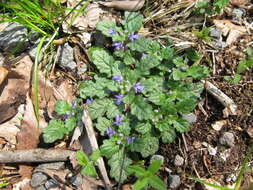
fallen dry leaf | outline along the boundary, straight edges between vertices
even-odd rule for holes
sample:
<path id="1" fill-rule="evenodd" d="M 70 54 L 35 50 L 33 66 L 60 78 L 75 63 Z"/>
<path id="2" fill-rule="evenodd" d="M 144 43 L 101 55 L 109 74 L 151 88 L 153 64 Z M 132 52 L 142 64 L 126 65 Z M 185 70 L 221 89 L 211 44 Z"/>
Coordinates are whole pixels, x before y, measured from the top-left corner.
<path id="1" fill-rule="evenodd" d="M 114 8 L 118 10 L 131 11 L 136 11 L 140 10 L 143 6 L 145 2 L 145 0 L 115 0 L 108 2 L 104 2 L 100 1 L 99 4 L 100 4 L 107 7 Z"/>
<path id="2" fill-rule="evenodd" d="M 11 69 L 9 72 L 8 76 L 2 84 L 0 88 L 0 123 L 2 123 L 16 115 L 19 105 L 25 102 L 26 96 L 27 93 L 29 89 L 30 75 L 33 63 L 28 55 L 22 58 L 17 65 L 15 69 Z"/>
<path id="3" fill-rule="evenodd" d="M 8 70 L 1 66 L 0 67 L 0 85 L 1 85 L 3 81 L 4 81 L 8 74 Z"/>
<path id="4" fill-rule="evenodd" d="M 226 36 L 228 35 L 226 42 L 229 45 L 236 41 L 238 38 L 247 32 L 246 28 L 243 26 L 239 26 L 234 24 L 229 20 L 220 20 L 214 19 L 213 21 L 216 27 L 221 30 L 223 35 Z"/>
<path id="5" fill-rule="evenodd" d="M 230 4 L 232 4 L 232 5 L 240 7 L 245 5 L 250 1 L 248 0 L 230 0 Z"/>
<path id="6" fill-rule="evenodd" d="M 23 179 L 23 180 L 13 185 L 13 190 L 32 190 L 32 189 L 29 184 L 30 184 L 30 179 L 26 178 Z"/>
<path id="7" fill-rule="evenodd" d="M 219 131 L 220 131 L 225 124 L 227 124 L 227 120 L 219 120 L 221 121 L 217 121 L 211 125 L 214 130 Z"/>

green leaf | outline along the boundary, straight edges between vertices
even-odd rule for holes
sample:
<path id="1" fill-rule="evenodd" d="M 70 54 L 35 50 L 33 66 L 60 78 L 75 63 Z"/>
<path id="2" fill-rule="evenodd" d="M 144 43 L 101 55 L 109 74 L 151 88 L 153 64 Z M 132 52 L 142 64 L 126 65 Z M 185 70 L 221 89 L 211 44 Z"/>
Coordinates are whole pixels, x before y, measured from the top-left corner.
<path id="1" fill-rule="evenodd" d="M 136 96 L 133 103 L 132 102 L 131 109 L 131 114 L 136 116 L 139 120 L 149 119 L 152 118 L 153 114 L 152 107 L 150 104 L 148 104 L 144 98 L 140 96 Z"/>
<path id="2" fill-rule="evenodd" d="M 106 116 L 110 119 L 114 118 L 115 116 L 120 114 L 120 112 L 119 107 L 115 105 L 115 104 L 111 99 L 109 102 L 108 100 L 108 105 L 107 105 L 109 109 L 107 109 Z"/>
<path id="3" fill-rule="evenodd" d="M 144 19 L 142 15 L 140 13 L 134 12 L 125 12 L 124 19 L 122 22 L 122 25 L 123 23 L 125 29 L 129 32 L 127 33 L 133 33 L 139 31 L 142 26 L 143 20 Z"/>
<path id="4" fill-rule="evenodd" d="M 101 31 L 105 36 L 111 37 L 110 33 L 109 35 L 109 30 L 112 29 L 114 29 L 116 32 L 116 23 L 112 21 L 108 20 L 105 20 L 98 22 L 96 26 L 96 29 Z"/>
<path id="5" fill-rule="evenodd" d="M 193 65 L 187 69 L 187 76 L 191 76 L 193 79 L 197 79 L 199 80 L 207 76 L 209 72 L 208 68 L 206 67 L 195 64 Z"/>
<path id="6" fill-rule="evenodd" d="M 162 164 L 162 161 L 160 160 L 153 160 L 150 166 L 148 167 L 148 171 L 149 171 L 153 174 L 154 174 L 159 171 L 160 168 Z"/>
<path id="7" fill-rule="evenodd" d="M 176 138 L 176 136 L 177 138 L 176 133 L 174 129 L 170 129 L 162 131 L 161 136 L 163 144 L 164 143 L 169 143 L 173 142 Z"/>
<path id="8" fill-rule="evenodd" d="M 200 58 L 200 57 L 196 51 L 192 48 L 190 48 L 186 50 L 186 54 L 187 58 L 194 62 L 197 62 Z"/>
<path id="9" fill-rule="evenodd" d="M 77 151 L 76 153 L 78 164 L 82 166 L 86 166 L 89 162 L 89 158 L 88 157 L 85 153 L 81 151 Z"/>
<path id="10" fill-rule="evenodd" d="M 140 133 L 143 134 L 149 133 L 150 132 L 152 127 L 150 123 L 148 122 L 144 123 L 140 123 L 135 126 L 135 130 Z"/>
<path id="11" fill-rule="evenodd" d="M 146 72 L 144 71 L 148 71 L 153 68 L 160 64 L 160 62 L 157 56 L 153 55 L 148 55 L 146 56 L 142 56 L 142 57 L 138 66 L 138 67 L 140 70 Z"/>
<path id="12" fill-rule="evenodd" d="M 139 39 L 135 40 L 132 42 L 128 43 L 128 46 L 132 51 L 145 52 L 149 50 L 149 45 L 151 41 L 151 40 L 148 39 L 144 37 L 140 37 Z"/>
<path id="13" fill-rule="evenodd" d="M 108 109 L 108 105 L 110 105 L 110 100 L 108 99 L 97 99 L 93 101 L 93 103 L 88 105 L 88 107 L 89 113 L 91 118 L 94 119 L 101 117 L 105 114 Z"/>
<path id="14" fill-rule="evenodd" d="M 143 187 L 144 189 L 147 185 L 148 187 L 149 179 L 148 177 L 143 177 L 145 178 L 138 179 L 134 185 L 133 188 L 133 190 L 143 190 Z"/>
<path id="15" fill-rule="evenodd" d="M 110 176 L 114 178 L 116 181 L 121 183 L 125 181 L 127 178 L 129 174 L 128 169 L 132 162 L 132 160 L 127 157 L 123 152 L 123 150 L 120 150 L 113 154 L 113 155 L 110 160 L 109 158 L 108 164 L 109 164 L 111 168 L 110 172 Z M 121 173 L 121 177 L 120 179 L 120 175 Z M 125 159 L 124 157 L 125 155 Z M 124 159 L 124 163 L 123 161 Z"/>
<path id="16" fill-rule="evenodd" d="M 95 168 L 92 163 L 89 163 L 85 166 L 84 167 L 81 171 L 81 174 L 89 176 L 95 178 L 97 177 L 97 173 Z"/>
<path id="17" fill-rule="evenodd" d="M 65 136 L 64 135 L 68 133 L 68 129 L 64 126 L 64 123 L 60 120 L 51 120 L 49 123 L 49 125 L 43 129 L 43 138 L 46 143 L 51 143 L 59 139 L 61 139 Z"/>
<path id="18" fill-rule="evenodd" d="M 137 61 L 131 54 L 130 51 L 127 51 L 124 56 L 124 63 L 127 65 L 134 65 L 138 62 Z"/>
<path id="19" fill-rule="evenodd" d="M 134 173 L 135 176 L 139 178 L 145 176 L 146 172 L 146 170 L 141 167 L 137 165 L 131 165 L 133 166 L 129 166 L 128 169 L 129 173 Z"/>
<path id="20" fill-rule="evenodd" d="M 156 153 L 158 150 L 159 146 L 159 142 L 157 138 L 155 137 L 146 137 L 144 138 L 143 138 L 140 145 L 142 146 L 138 147 L 138 150 L 137 151 L 141 153 L 141 155 L 145 158 L 151 155 Z"/>
<path id="21" fill-rule="evenodd" d="M 112 123 L 112 122 L 104 117 L 98 117 L 96 125 L 95 125 L 98 130 L 99 130 L 101 135 L 105 135 L 105 133 L 109 126 L 110 127 Z"/>
<path id="22" fill-rule="evenodd" d="M 73 130 L 76 126 L 77 125 L 77 121 L 75 117 L 70 117 L 70 118 L 66 120 L 65 125 L 65 126 L 68 131 L 69 132 L 73 131 Z"/>
<path id="23" fill-rule="evenodd" d="M 118 133 L 122 133 L 124 135 L 130 135 L 131 128 L 130 127 L 129 121 L 125 120 L 119 127 L 118 131 L 120 132 Z"/>
<path id="24" fill-rule="evenodd" d="M 93 151 L 90 157 L 90 160 L 94 162 L 95 162 L 101 157 L 100 150 L 98 149 L 95 151 Z"/>
<path id="25" fill-rule="evenodd" d="M 104 157 L 111 158 L 112 156 L 112 155 L 119 151 L 119 145 L 116 144 L 116 142 L 114 142 L 110 139 L 111 140 L 104 140 L 102 145 L 100 147 L 100 151 L 101 155 L 106 156 Z"/>
<path id="26" fill-rule="evenodd" d="M 173 120 L 172 122 L 174 127 L 177 131 L 181 133 L 185 132 L 189 130 L 189 124 L 186 120 L 179 118 L 176 119 L 178 120 Z"/>
<path id="27" fill-rule="evenodd" d="M 114 62 L 114 58 L 110 55 L 109 54 L 107 51 L 103 50 L 95 50 L 92 55 L 92 59 L 97 68 L 99 69 L 100 73 L 104 73 L 108 75 L 110 78 L 111 74 L 111 69 L 112 71 L 111 67 L 113 66 Z"/>
<path id="28" fill-rule="evenodd" d="M 161 50 L 161 57 L 164 59 L 171 59 L 173 57 L 174 53 L 174 49 L 172 48 L 167 47 L 162 49 Z"/>
<path id="29" fill-rule="evenodd" d="M 158 190 L 166 190 L 167 188 L 163 181 L 157 176 L 150 176 L 149 179 L 149 184 L 154 188 Z"/>
<path id="30" fill-rule="evenodd" d="M 66 113 L 71 111 L 71 108 L 70 104 L 66 101 L 62 100 L 58 100 L 55 105 L 55 112 L 60 115 L 66 114 Z"/>

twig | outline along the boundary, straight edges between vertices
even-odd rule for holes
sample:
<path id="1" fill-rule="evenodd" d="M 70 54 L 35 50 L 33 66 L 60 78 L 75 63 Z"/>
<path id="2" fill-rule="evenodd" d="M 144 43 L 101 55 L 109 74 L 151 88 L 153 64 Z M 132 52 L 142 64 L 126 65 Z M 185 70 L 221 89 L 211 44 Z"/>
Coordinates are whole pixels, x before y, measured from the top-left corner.
<path id="1" fill-rule="evenodd" d="M 91 145 L 92 151 L 94 151 L 98 149 L 98 145 L 95 134 L 91 119 L 89 116 L 88 112 L 86 107 L 84 106 L 82 121 L 84 123 L 87 134 L 88 137 Z M 97 162 L 98 162 L 98 167 L 104 181 L 106 186 L 106 189 L 109 190 L 111 189 L 111 184 L 108 176 L 107 173 L 104 162 L 102 157 L 100 158 L 99 158 Z"/>
<path id="2" fill-rule="evenodd" d="M 188 152 L 188 148 L 186 140 L 184 134 L 182 132 L 182 136 L 185 148 L 186 152 Z"/>
<path id="3" fill-rule="evenodd" d="M 208 90 L 206 91 L 215 97 L 224 107 L 228 109 L 229 113 L 233 114 L 231 115 L 236 115 L 237 111 L 237 106 L 231 98 L 230 98 L 224 93 L 211 83 L 208 81 L 200 81 L 205 85 L 205 89 Z"/>
<path id="4" fill-rule="evenodd" d="M 39 162 L 50 162 L 63 161 L 67 161 L 70 156 L 75 153 L 74 151 L 66 150 L 58 150 L 54 149 L 50 150 L 46 149 L 31 149 L 27 150 L 22 150 L 4 151 L 0 151 L 0 163 L 25 163 L 30 162 L 28 163 Z"/>

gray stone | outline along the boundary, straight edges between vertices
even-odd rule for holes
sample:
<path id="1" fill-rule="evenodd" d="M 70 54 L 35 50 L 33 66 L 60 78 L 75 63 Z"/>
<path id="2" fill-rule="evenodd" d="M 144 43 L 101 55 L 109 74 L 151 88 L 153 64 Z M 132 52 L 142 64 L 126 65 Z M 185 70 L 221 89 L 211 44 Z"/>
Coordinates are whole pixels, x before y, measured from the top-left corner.
<path id="1" fill-rule="evenodd" d="M 48 190 L 43 186 L 45 185 L 38 187 L 34 190 Z"/>
<path id="2" fill-rule="evenodd" d="M 65 168 L 65 163 L 63 162 L 54 162 L 50 163 L 41 164 L 35 169 L 46 169 L 57 170 L 61 170 Z"/>
<path id="3" fill-rule="evenodd" d="M 223 133 L 221 137 L 219 139 L 220 144 L 230 147 L 233 147 L 235 142 L 235 139 L 233 133 L 229 132 L 224 132 L 226 133 Z"/>
<path id="4" fill-rule="evenodd" d="M 28 33 L 27 29 L 23 26 L 19 24 L 15 23 L 10 23 L 0 34 L 0 48 L 4 51 L 16 53 L 20 53 L 26 50 L 29 46 L 30 45 L 27 37 L 27 33 Z"/>
<path id="5" fill-rule="evenodd" d="M 215 28 L 211 28 L 210 31 L 210 36 L 218 39 L 221 37 L 222 33 L 219 29 Z"/>
<path id="6" fill-rule="evenodd" d="M 48 179 L 47 176 L 40 172 L 35 172 L 37 173 L 33 173 L 32 178 L 30 183 L 33 188 L 34 186 L 34 188 L 39 186 L 45 183 L 47 180 Z"/>
<path id="7" fill-rule="evenodd" d="M 46 189 L 55 188 L 59 186 L 51 179 L 47 181 L 44 186 Z"/>
<path id="8" fill-rule="evenodd" d="M 170 175 L 169 178 L 169 187 L 173 189 L 177 188 L 181 183 L 180 176 L 176 175 Z"/>
<path id="9" fill-rule="evenodd" d="M 35 60 L 36 54 L 37 49 L 41 39 L 37 39 L 33 46 L 29 49 L 28 53 L 32 60 Z M 44 51 L 45 48 L 45 44 L 51 39 L 47 38 L 44 43 L 44 45 L 41 50 L 42 51 Z"/>
<path id="10" fill-rule="evenodd" d="M 78 175 L 76 176 L 75 177 L 73 180 L 72 184 L 77 187 L 80 187 L 82 184 L 82 180 L 83 182 L 82 177 L 81 175 Z"/>
<path id="11" fill-rule="evenodd" d="M 85 64 L 81 65 L 81 66 L 77 68 L 77 74 L 80 75 L 84 74 L 87 70 L 87 66 L 88 65 Z"/>
<path id="12" fill-rule="evenodd" d="M 183 114 L 182 117 L 182 118 L 186 120 L 190 123 L 195 123 L 197 120 L 197 118 L 195 114 L 191 113 L 187 114 Z"/>
<path id="13" fill-rule="evenodd" d="M 153 155 L 150 160 L 150 163 L 152 163 L 152 161 L 157 160 L 161 160 L 163 164 L 164 160 L 164 157 L 161 155 Z"/>
<path id="14" fill-rule="evenodd" d="M 62 46 L 58 61 L 60 67 L 69 71 L 73 71 L 75 72 L 77 65 L 75 61 L 74 60 L 73 48 L 67 43 L 65 43 L 63 47 Z"/>
<path id="15" fill-rule="evenodd" d="M 184 158 L 179 155 L 176 155 L 175 159 L 174 160 L 174 165 L 177 166 L 182 166 L 184 163 Z"/>
<path id="16" fill-rule="evenodd" d="M 218 41 L 214 40 L 213 42 L 212 40 L 212 44 L 217 48 L 222 49 L 226 47 L 227 47 L 227 43 L 223 41 Z"/>
<path id="17" fill-rule="evenodd" d="M 241 8 L 237 8 L 233 9 L 232 15 L 234 19 L 238 20 L 242 19 L 243 15 L 247 12 L 243 9 Z"/>

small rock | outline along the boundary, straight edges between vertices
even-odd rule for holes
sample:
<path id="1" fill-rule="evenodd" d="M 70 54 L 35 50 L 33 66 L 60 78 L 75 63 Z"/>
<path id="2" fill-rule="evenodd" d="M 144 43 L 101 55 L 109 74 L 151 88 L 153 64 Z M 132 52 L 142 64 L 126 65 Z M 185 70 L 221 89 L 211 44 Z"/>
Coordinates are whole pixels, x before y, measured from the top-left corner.
<path id="1" fill-rule="evenodd" d="M 225 150 L 219 153 L 219 157 L 220 157 L 222 161 L 226 162 L 227 158 L 231 157 L 230 156 L 231 149 L 230 151 L 230 149 L 226 149 L 228 150 Z"/>
<path id="2" fill-rule="evenodd" d="M 50 163 L 41 164 L 34 170 L 39 169 L 46 169 L 57 170 L 61 170 L 65 168 L 65 163 L 63 162 L 54 162 Z"/>
<path id="3" fill-rule="evenodd" d="M 75 178 L 73 180 L 72 184 L 77 187 L 81 187 L 82 183 L 82 176 L 80 175 L 79 175 L 75 176 Z"/>
<path id="4" fill-rule="evenodd" d="M 85 64 L 80 65 L 77 69 L 77 74 L 80 75 L 84 74 L 87 70 L 87 65 Z"/>
<path id="5" fill-rule="evenodd" d="M 219 140 L 220 144 L 230 147 L 233 147 L 235 142 L 235 139 L 233 133 L 229 132 L 225 132 L 224 135 L 223 133 Z"/>
<path id="6" fill-rule="evenodd" d="M 214 148 L 209 144 L 205 142 L 203 142 L 202 145 L 206 147 L 210 155 L 215 156 L 217 153 L 217 148 L 218 147 Z"/>
<path id="7" fill-rule="evenodd" d="M 195 123 L 197 120 L 197 118 L 195 114 L 191 113 L 187 114 L 183 114 L 182 117 L 182 118 L 186 120 L 190 123 Z"/>
<path id="8" fill-rule="evenodd" d="M 225 179 L 226 183 L 235 182 L 236 180 L 236 176 L 234 174 L 230 174 L 226 177 L 226 181 Z"/>
<path id="9" fill-rule="evenodd" d="M 220 38 L 222 34 L 221 30 L 220 30 L 216 28 L 211 28 L 210 31 L 210 36 L 215 38 L 220 39 Z"/>
<path id="10" fill-rule="evenodd" d="M 44 186 L 44 185 L 41 186 L 36 188 L 35 190 L 47 190 Z"/>
<path id="11" fill-rule="evenodd" d="M 173 189 L 177 188 L 181 183 L 180 176 L 176 175 L 170 175 L 169 178 L 169 187 Z"/>
<path id="12" fill-rule="evenodd" d="M 46 189 L 55 188 L 59 186 L 51 179 L 47 181 L 44 186 L 45 186 Z"/>
<path id="13" fill-rule="evenodd" d="M 220 129 L 228 122 L 225 120 L 219 120 L 221 121 L 217 121 L 211 125 L 214 130 L 218 131 L 222 130 Z"/>
<path id="14" fill-rule="evenodd" d="M 164 157 L 161 155 L 153 155 L 150 160 L 150 163 L 152 163 L 152 161 L 157 160 L 161 160 L 163 164 L 164 160 Z"/>
<path id="15" fill-rule="evenodd" d="M 35 187 L 33 188 L 40 186 L 46 182 L 48 178 L 47 177 L 47 176 L 40 172 L 35 172 L 37 173 L 33 173 L 32 178 L 30 183 L 32 187 Z"/>
<path id="16" fill-rule="evenodd" d="M 18 53 L 20 53 L 26 50 L 29 46 L 30 45 L 27 37 L 28 29 L 23 26 L 19 24 L 15 23 L 10 23 L 0 34 L 0 48 L 4 51 Z"/>
<path id="17" fill-rule="evenodd" d="M 71 71 L 75 72 L 77 65 L 75 61 L 74 62 L 73 48 L 67 43 L 65 43 L 61 50 L 58 61 L 60 67 L 69 71 Z"/>
<path id="18" fill-rule="evenodd" d="M 212 44 L 216 47 L 220 49 L 226 48 L 227 47 L 227 43 L 223 41 L 219 41 L 216 40 L 212 41 Z"/>
<path id="19" fill-rule="evenodd" d="M 232 15 L 234 19 L 239 20 L 241 20 L 246 11 L 244 9 L 238 8 L 234 8 L 236 9 L 233 9 Z"/>
<path id="20" fill-rule="evenodd" d="M 184 158 L 179 155 L 176 155 L 174 162 L 174 165 L 177 166 L 182 166 L 184 163 Z"/>
<path id="21" fill-rule="evenodd" d="M 41 39 L 37 39 L 33 46 L 29 49 L 28 53 L 32 60 L 35 60 L 36 56 L 36 52 Z M 48 37 L 44 42 L 44 45 L 50 40 Z M 43 46 L 41 50 L 42 51 L 44 51 L 45 47 L 45 46 Z"/>

